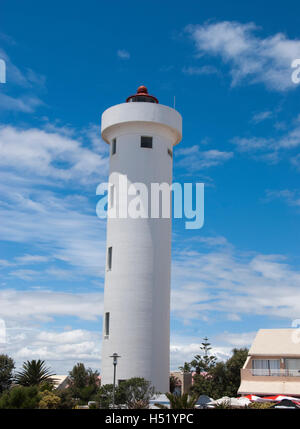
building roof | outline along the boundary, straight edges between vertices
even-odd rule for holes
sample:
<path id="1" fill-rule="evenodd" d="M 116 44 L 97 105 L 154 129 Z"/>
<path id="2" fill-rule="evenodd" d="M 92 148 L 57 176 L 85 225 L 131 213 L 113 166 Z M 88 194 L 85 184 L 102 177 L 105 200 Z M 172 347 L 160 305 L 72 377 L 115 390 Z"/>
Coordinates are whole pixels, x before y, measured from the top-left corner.
<path id="1" fill-rule="evenodd" d="M 257 355 L 264 356 L 269 355 L 280 356 L 291 356 L 300 357 L 300 332 L 296 329 L 260 329 L 257 334 L 255 338 L 249 351 L 249 355 Z"/>
<path id="2" fill-rule="evenodd" d="M 282 394 L 300 397 L 300 383 L 296 381 L 254 381 L 242 380 L 241 384 L 238 391 L 238 394 L 243 395 L 249 394 L 262 395 L 278 395 Z"/>
<path id="3" fill-rule="evenodd" d="M 65 381 L 66 383 L 69 377 L 68 375 L 54 375 L 53 377 L 55 381 L 54 386 L 55 388 L 59 388 L 61 385 L 65 384 Z"/>

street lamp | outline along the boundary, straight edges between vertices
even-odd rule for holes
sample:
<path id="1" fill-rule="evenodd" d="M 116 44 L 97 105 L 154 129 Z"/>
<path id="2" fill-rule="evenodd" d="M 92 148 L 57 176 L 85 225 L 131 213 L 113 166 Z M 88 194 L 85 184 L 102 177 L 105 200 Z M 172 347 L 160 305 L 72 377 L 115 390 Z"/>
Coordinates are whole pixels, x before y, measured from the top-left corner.
<path id="1" fill-rule="evenodd" d="M 113 380 L 113 410 L 115 407 L 115 394 L 116 376 L 116 371 L 117 361 L 121 356 L 120 357 L 117 353 L 113 353 L 113 355 L 109 357 L 113 358 L 114 373 Z"/>

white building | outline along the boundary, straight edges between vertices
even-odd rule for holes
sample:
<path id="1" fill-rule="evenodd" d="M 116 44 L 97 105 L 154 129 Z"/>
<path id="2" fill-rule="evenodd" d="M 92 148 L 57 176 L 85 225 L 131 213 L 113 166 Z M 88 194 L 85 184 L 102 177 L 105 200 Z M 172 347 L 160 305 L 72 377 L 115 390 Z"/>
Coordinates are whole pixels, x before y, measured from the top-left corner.
<path id="1" fill-rule="evenodd" d="M 112 107 L 103 112 L 101 130 L 103 139 L 110 145 L 110 174 L 109 207 L 117 210 L 119 217 L 107 219 L 107 253 L 104 304 L 102 361 L 102 384 L 113 383 L 113 368 L 111 355 L 116 352 L 121 356 L 117 368 L 117 381 L 124 380 L 133 377 L 143 377 L 151 382 L 157 390 L 163 393 L 169 391 L 169 346 L 171 240 L 171 218 L 140 218 L 120 217 L 120 212 L 129 206 L 137 195 L 130 195 L 127 202 L 119 203 L 118 197 L 119 175 L 127 175 L 128 186 L 139 182 L 147 186 L 150 194 L 151 183 L 172 183 L 173 146 L 180 142 L 182 133 L 182 120 L 180 114 L 170 107 L 158 104 L 158 100 L 148 94 L 146 87 L 140 86 L 136 95 L 128 97 L 127 102 Z M 139 191 L 137 184 L 131 187 L 132 194 Z M 151 202 L 149 202 L 148 213 L 151 213 Z M 146 201 L 143 208 L 147 212 Z"/>
<path id="2" fill-rule="evenodd" d="M 251 394 L 259 396 L 270 395 L 283 395 L 300 396 L 300 338 L 299 329 L 260 329 L 257 334 L 250 348 L 247 359 L 241 371 L 241 382 L 238 393 L 242 395 Z"/>

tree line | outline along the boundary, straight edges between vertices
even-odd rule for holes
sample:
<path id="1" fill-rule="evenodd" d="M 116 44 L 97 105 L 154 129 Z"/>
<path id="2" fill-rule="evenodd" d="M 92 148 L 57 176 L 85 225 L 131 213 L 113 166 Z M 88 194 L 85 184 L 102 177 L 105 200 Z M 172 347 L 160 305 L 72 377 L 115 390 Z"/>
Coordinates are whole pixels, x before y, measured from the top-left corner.
<path id="1" fill-rule="evenodd" d="M 100 385 L 99 372 L 85 367 L 84 363 L 77 363 L 69 373 L 67 387 L 56 389 L 57 382 L 55 375 L 46 365 L 44 360 L 33 360 L 24 362 L 21 370 L 16 372 L 14 359 L 3 353 L 0 357 L 0 409 L 7 408 L 51 408 L 60 409 L 74 408 L 89 403 L 90 408 L 111 408 L 113 401 L 113 385 Z M 236 396 L 240 383 L 240 371 L 247 357 L 248 352 L 247 348 L 233 349 L 232 355 L 226 362 L 218 361 L 216 356 L 211 353 L 212 348 L 206 337 L 200 347 L 200 352 L 189 362 L 185 362 L 179 369 L 183 372 L 193 373 L 193 383 L 188 393 L 181 396 L 175 393 L 175 388 L 179 381 L 171 375 L 170 379 L 170 390 L 167 394 L 172 408 L 193 408 L 199 396 L 204 394 L 214 399 L 224 396 Z M 142 378 L 136 377 L 122 382 L 115 388 L 114 402 L 116 407 L 124 407 L 128 409 L 148 408 L 150 400 L 156 392 L 150 382 Z"/>

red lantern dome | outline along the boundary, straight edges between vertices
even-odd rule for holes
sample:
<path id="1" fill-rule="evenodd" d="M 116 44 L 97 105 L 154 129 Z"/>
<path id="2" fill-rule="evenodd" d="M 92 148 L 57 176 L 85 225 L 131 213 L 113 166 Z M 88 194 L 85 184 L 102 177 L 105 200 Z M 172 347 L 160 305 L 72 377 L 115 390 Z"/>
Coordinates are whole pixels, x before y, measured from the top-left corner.
<path id="1" fill-rule="evenodd" d="M 148 91 L 146 86 L 142 85 L 138 87 L 137 92 L 136 94 L 129 96 L 126 100 L 126 102 L 146 102 L 157 103 L 158 105 L 158 100 L 157 98 L 153 96 L 148 94 Z"/>

